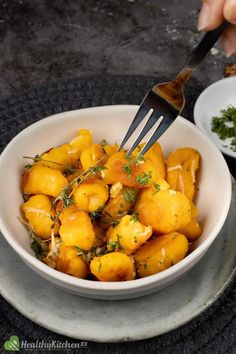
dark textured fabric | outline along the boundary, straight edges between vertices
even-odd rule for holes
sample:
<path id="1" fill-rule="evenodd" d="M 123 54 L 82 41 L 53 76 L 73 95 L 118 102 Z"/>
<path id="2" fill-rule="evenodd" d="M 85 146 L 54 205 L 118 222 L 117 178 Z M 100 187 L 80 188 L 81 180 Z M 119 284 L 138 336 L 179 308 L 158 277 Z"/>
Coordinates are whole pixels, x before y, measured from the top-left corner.
<path id="1" fill-rule="evenodd" d="M 161 78 L 122 76 L 103 76 L 78 79 L 74 79 L 52 83 L 45 86 L 34 88 L 12 97 L 0 100 L 0 131 L 1 137 L 0 146 L 1 150 L 20 131 L 30 124 L 48 115 L 78 108 L 112 104 L 139 104 L 147 90 L 150 86 L 165 79 Z M 171 332 L 161 336 L 136 342 L 111 344 L 88 342 L 87 349 L 76 350 L 81 353 L 112 353 L 116 354 L 137 352 L 137 354 L 150 353 L 204 353 L 209 354 L 236 353 L 236 282 L 234 281 L 223 294 L 220 299 L 216 302 L 205 312 L 187 324 Z M 0 297 L 0 347 L 10 336 L 15 334 L 29 342 L 34 342 L 43 340 L 47 341 L 54 340 L 75 342 L 75 340 L 67 338 L 49 331 L 35 324 L 23 316 L 4 300 Z M 187 99 L 188 104 L 184 115 L 191 118 L 194 103 L 202 88 L 197 81 L 191 80 L 193 84 L 189 85 Z M 72 353 L 74 350 L 59 350 L 65 353 Z M 233 162 L 230 160 L 232 173 L 233 171 Z M 34 350 L 33 353 L 42 353 L 42 351 Z"/>

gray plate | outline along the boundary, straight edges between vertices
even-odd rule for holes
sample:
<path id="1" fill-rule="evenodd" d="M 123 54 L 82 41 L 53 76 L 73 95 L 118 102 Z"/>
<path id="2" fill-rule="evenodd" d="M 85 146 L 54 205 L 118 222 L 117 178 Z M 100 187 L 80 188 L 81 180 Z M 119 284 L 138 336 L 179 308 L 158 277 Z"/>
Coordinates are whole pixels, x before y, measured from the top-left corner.
<path id="1" fill-rule="evenodd" d="M 233 196 L 229 214 L 222 230 L 208 252 L 198 264 L 183 277 L 175 283 L 154 294 L 137 299 L 114 301 L 88 299 L 69 294 L 56 287 L 29 269 L 8 245 L 4 239 L 0 237 L 0 287 L 1 295 L 20 312 L 33 321 L 55 332 L 75 338 L 103 342 L 113 342 L 138 340 L 155 336 L 165 333 L 178 327 L 189 321 L 202 312 L 218 298 L 232 279 L 236 269 L 236 183 L 233 182 Z"/>

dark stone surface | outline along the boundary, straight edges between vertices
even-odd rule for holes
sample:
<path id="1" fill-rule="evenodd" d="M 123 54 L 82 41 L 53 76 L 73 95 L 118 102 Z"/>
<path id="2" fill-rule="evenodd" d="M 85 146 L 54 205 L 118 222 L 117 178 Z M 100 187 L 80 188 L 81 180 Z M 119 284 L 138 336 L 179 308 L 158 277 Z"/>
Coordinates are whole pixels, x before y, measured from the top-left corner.
<path id="1" fill-rule="evenodd" d="M 187 54 L 197 42 L 201 36 L 196 30 L 197 18 L 200 6 L 199 0 L 150 0 L 107 0 L 103 1 L 89 0 L 22 0 L 6 1 L 0 0 L 0 69 L 1 73 L 0 84 L 0 94 L 4 96 L 35 85 L 60 78 L 77 77 L 101 73 L 164 76 L 171 80 L 184 63 Z M 228 60 L 223 56 L 222 49 L 213 52 L 194 74 L 204 87 L 221 78 L 223 74 L 223 67 Z"/>

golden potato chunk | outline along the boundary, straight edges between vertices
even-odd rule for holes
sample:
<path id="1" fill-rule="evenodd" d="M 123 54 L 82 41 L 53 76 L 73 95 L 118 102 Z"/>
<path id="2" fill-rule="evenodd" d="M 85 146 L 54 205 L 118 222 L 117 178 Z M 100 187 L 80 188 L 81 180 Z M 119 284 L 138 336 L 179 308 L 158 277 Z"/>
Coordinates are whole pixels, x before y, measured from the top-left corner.
<path id="1" fill-rule="evenodd" d="M 123 253 L 117 252 L 112 252 L 105 255 L 98 257 L 93 258 L 90 264 L 91 273 L 95 276 L 98 280 L 107 282 L 118 281 L 124 281 L 131 280 L 135 278 L 135 270 L 133 262 L 130 257 Z"/>
<path id="2" fill-rule="evenodd" d="M 191 206 L 190 202 L 184 194 L 171 190 L 161 190 L 157 193 L 153 193 L 153 188 L 149 188 L 140 192 L 138 199 L 135 205 L 135 209 L 139 214 L 140 221 L 145 225 L 151 225 L 154 231 L 158 233 L 168 233 L 172 231 L 175 231 L 186 226 L 190 222 L 191 218 Z"/>
<path id="3" fill-rule="evenodd" d="M 55 217 L 55 213 L 51 206 L 51 201 L 48 196 L 39 194 L 33 196 L 29 198 L 30 199 L 21 206 L 22 210 L 31 227 L 35 234 L 45 239 L 49 238 L 51 236 L 52 230 L 53 218 Z M 58 234 L 59 228 L 58 224 L 55 224 L 54 230 L 54 234 Z"/>
<path id="4" fill-rule="evenodd" d="M 161 146 L 160 145 L 157 141 L 144 155 L 144 157 L 150 160 L 153 164 L 156 170 L 156 176 L 161 178 L 165 178 L 166 171 L 164 157 Z M 142 149 L 145 144 L 143 143 L 141 145 L 140 143 L 133 153 L 135 157 L 141 149 Z"/>
<path id="5" fill-rule="evenodd" d="M 124 215 L 117 226 L 110 228 L 107 233 L 108 244 L 108 248 L 110 251 L 116 249 L 121 251 L 128 255 L 132 254 L 138 248 L 149 239 L 152 234 L 152 226 L 146 226 L 140 223 L 137 219 L 137 215 Z"/>
<path id="6" fill-rule="evenodd" d="M 88 266 L 81 256 L 78 256 L 78 253 L 74 247 L 66 246 L 62 243 L 59 247 L 58 255 L 56 261 L 56 269 L 64 273 L 74 276 L 78 278 L 86 278 L 86 277 L 88 273 Z"/>
<path id="7" fill-rule="evenodd" d="M 90 146 L 81 153 L 80 159 L 83 169 L 86 170 L 88 169 L 99 161 L 103 156 L 104 158 L 105 154 L 101 145 L 97 144 L 93 144 Z"/>
<path id="8" fill-rule="evenodd" d="M 87 180 L 78 186 L 73 195 L 73 198 L 74 202 L 78 209 L 85 211 L 92 212 L 97 210 L 104 206 L 109 197 L 109 194 L 108 187 L 103 181 L 96 178 L 92 178 Z"/>
<path id="9" fill-rule="evenodd" d="M 135 202 L 137 197 L 137 190 L 133 188 L 125 187 L 121 189 L 121 191 L 113 198 L 112 196 L 109 200 L 106 205 L 101 212 L 101 218 L 100 222 L 101 226 L 105 229 L 109 228 L 112 225 L 116 225 L 122 217 L 128 213 L 131 209 Z"/>
<path id="10" fill-rule="evenodd" d="M 149 241 L 138 249 L 134 256 L 137 273 L 140 278 L 155 274 L 160 272 L 168 268 L 183 259 L 187 253 L 188 249 L 188 241 L 185 236 L 176 232 L 172 232 L 165 235 L 159 236 L 156 238 Z"/>
<path id="11" fill-rule="evenodd" d="M 188 240 L 192 241 L 196 239 L 201 236 L 202 232 L 202 229 L 200 225 L 197 220 L 198 212 L 198 210 L 194 204 L 192 202 L 191 215 L 191 221 L 184 227 L 179 229 L 178 231 L 186 236 Z"/>
<path id="12" fill-rule="evenodd" d="M 149 159 L 139 160 L 136 161 L 134 157 L 126 158 L 126 152 L 121 151 L 114 154 L 110 157 L 105 165 L 106 169 L 101 173 L 105 183 L 109 184 L 113 184 L 119 182 L 125 186 L 137 188 L 143 188 L 148 186 L 151 184 L 152 180 L 156 178 L 156 170 L 153 164 Z"/>
<path id="13" fill-rule="evenodd" d="M 66 168 L 70 168 L 71 166 L 75 166 L 80 156 L 77 152 L 72 146 L 68 144 L 65 144 L 58 147 L 54 148 L 53 148 L 47 152 L 41 155 L 42 160 L 42 164 L 45 166 L 62 171 L 62 172 L 66 170 Z"/>
<path id="14" fill-rule="evenodd" d="M 81 154 L 82 151 L 89 147 L 92 143 L 92 135 L 90 131 L 86 129 L 80 129 L 78 132 L 76 137 L 69 143 L 77 152 L 77 154 Z"/>
<path id="15" fill-rule="evenodd" d="M 200 156 L 198 151 L 192 148 L 179 148 L 169 154 L 167 161 L 167 181 L 170 185 L 173 190 L 179 191 L 186 195 L 190 202 L 193 198 L 195 193 L 196 171 L 199 167 Z"/>
<path id="16" fill-rule="evenodd" d="M 26 194 L 43 194 L 55 197 L 59 194 L 63 187 L 67 185 L 68 181 L 66 177 L 59 171 L 48 167 L 42 166 L 41 164 L 37 164 L 30 169 L 26 171 L 23 177 L 23 192 Z"/>
<path id="17" fill-rule="evenodd" d="M 75 206 L 73 206 L 63 209 L 60 215 L 61 226 L 59 230 L 59 233 L 63 242 L 65 246 L 76 246 L 80 248 L 85 251 L 90 250 L 93 245 L 95 239 L 95 235 L 91 221 L 90 217 L 86 212 L 78 210 Z"/>
<path id="18" fill-rule="evenodd" d="M 118 144 L 115 144 L 111 145 L 104 145 L 103 147 L 104 152 L 105 150 L 106 155 L 110 156 L 117 152 L 118 150 Z"/>

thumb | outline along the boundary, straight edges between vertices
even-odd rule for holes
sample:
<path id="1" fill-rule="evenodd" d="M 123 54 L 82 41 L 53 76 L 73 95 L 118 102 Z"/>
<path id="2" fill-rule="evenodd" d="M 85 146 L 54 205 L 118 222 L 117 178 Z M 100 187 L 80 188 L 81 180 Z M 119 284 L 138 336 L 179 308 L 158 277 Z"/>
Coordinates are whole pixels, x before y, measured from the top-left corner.
<path id="1" fill-rule="evenodd" d="M 224 16 L 228 22 L 233 23 L 231 24 L 236 24 L 236 0 L 226 0 L 226 1 L 224 5 L 224 11 L 223 9 Z"/>

